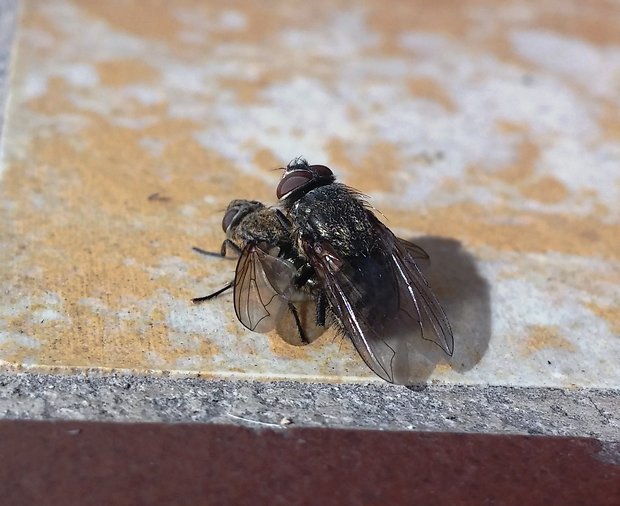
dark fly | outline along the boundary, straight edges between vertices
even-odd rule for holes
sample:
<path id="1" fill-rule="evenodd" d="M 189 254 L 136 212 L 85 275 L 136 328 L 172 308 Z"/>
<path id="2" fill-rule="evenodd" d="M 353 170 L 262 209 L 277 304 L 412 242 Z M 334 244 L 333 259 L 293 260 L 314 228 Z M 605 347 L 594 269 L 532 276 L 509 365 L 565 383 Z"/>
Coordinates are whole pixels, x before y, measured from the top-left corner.
<path id="1" fill-rule="evenodd" d="M 224 257 L 230 249 L 239 256 L 234 279 L 221 289 L 206 296 L 193 299 L 196 303 L 207 301 L 232 288 L 234 293 L 234 307 L 237 318 L 249 330 L 264 333 L 275 328 L 287 343 L 296 345 L 307 344 L 323 332 L 325 323 L 324 302 L 310 266 L 299 256 L 290 234 L 288 221 L 279 210 L 265 206 L 258 201 L 234 200 L 229 204 L 222 221 L 222 227 L 226 235 L 219 254 Z M 198 252 L 213 255 L 198 248 L 193 248 Z"/>
<path id="2" fill-rule="evenodd" d="M 414 372 L 412 360 L 416 353 L 416 339 L 432 341 L 451 357 L 454 347 L 453 334 L 446 315 L 420 269 L 419 264 L 428 259 L 428 255 L 419 247 L 395 236 L 370 210 L 361 193 L 336 181 L 332 171 L 324 165 L 309 165 L 305 160 L 297 159 L 288 165 L 277 188 L 277 194 L 291 227 L 288 231 L 296 248 L 296 254 L 312 267 L 339 327 L 351 340 L 365 363 L 381 378 L 394 383 L 408 383 Z"/>

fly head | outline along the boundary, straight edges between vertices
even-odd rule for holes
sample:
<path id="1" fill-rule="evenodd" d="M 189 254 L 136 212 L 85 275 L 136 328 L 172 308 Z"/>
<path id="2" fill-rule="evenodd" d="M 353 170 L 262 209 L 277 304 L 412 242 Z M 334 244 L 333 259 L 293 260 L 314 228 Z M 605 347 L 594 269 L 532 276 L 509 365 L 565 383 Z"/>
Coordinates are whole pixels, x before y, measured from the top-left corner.
<path id="1" fill-rule="evenodd" d="M 222 221 L 222 230 L 227 233 L 234 232 L 234 230 L 245 217 L 266 207 L 261 202 L 237 199 L 230 202 L 227 208 Z"/>
<path id="2" fill-rule="evenodd" d="M 313 189 L 333 183 L 335 181 L 335 177 L 330 169 L 323 165 L 309 165 L 306 160 L 299 158 L 290 162 L 286 168 L 281 180 L 277 188 L 276 193 L 277 198 L 286 204 L 294 202 Z"/>

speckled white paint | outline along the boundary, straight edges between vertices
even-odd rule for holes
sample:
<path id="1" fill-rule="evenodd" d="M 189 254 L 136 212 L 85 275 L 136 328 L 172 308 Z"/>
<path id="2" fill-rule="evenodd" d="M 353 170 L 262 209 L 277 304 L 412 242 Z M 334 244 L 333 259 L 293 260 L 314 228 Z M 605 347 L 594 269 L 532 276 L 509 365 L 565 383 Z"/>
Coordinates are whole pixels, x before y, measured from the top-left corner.
<path id="1" fill-rule="evenodd" d="M 188 275 L 187 273 L 188 267 L 186 262 L 182 259 L 178 257 L 163 257 L 158 260 L 158 264 L 154 266 L 145 266 L 145 269 L 154 280 L 161 277 L 166 277 L 177 280 L 186 279 Z"/>
<path id="2" fill-rule="evenodd" d="M 149 42 L 149 64 L 159 69 L 163 80 L 158 87 L 129 85 L 120 90 L 97 87 L 97 95 L 75 92 L 69 98 L 78 106 L 103 115 L 114 109 L 113 120 L 120 126 L 140 129 L 152 124 L 153 118 L 122 117 L 123 104 L 130 98 L 149 106 L 175 96 L 170 106 L 172 116 L 202 122 L 208 117 L 207 127 L 195 136 L 201 144 L 234 161 L 241 170 L 254 171 L 254 155 L 265 148 L 286 160 L 303 153 L 308 159 L 328 161 L 326 139 L 355 140 L 356 145 L 371 145 L 376 138 L 394 143 L 405 162 L 415 160 L 422 153 L 442 152 L 443 156 L 426 169 L 412 162 L 406 165 L 416 177 L 397 195 L 375 195 L 379 204 L 383 197 L 396 207 L 419 201 L 441 205 L 474 199 L 481 204 L 494 202 L 493 186 L 466 186 L 459 194 L 442 192 L 441 185 L 446 176 L 461 180 L 467 167 L 476 166 L 490 170 L 515 160 L 517 146 L 511 134 L 499 135 L 495 127 L 500 120 L 529 124 L 532 135 L 548 144 L 540 171 L 556 176 L 571 188 L 596 190 L 607 205 L 617 202 L 620 190 L 615 164 L 620 144 L 611 142 L 592 150 L 593 140 L 597 138 L 596 115 L 565 80 L 566 61 L 590 62 L 598 72 L 608 63 L 597 93 L 608 94 L 617 93 L 617 49 L 597 48 L 577 40 L 563 38 L 548 32 L 518 31 L 510 35 L 517 52 L 542 67 L 524 79 L 523 69 L 473 50 L 453 38 L 419 32 L 402 34 L 400 43 L 412 56 L 379 60 L 346 58 L 378 43 L 361 8 L 335 12 L 329 24 L 320 31 L 313 24 L 304 30 L 283 27 L 273 38 L 290 49 L 281 58 L 295 58 L 297 44 L 312 55 L 325 58 L 333 73 L 337 91 L 310 75 L 281 81 L 265 89 L 258 104 L 240 108 L 232 95 L 218 85 L 220 77 L 256 76 L 255 52 L 250 45 L 232 44 L 210 54 L 208 62 L 183 62 L 173 58 L 162 44 Z M 52 64 L 27 77 L 26 97 L 43 93 L 48 77 L 59 74 L 78 86 L 96 83 L 96 74 L 90 66 L 73 64 L 76 55 L 87 47 L 94 62 L 118 56 L 141 58 L 145 51 L 144 40 L 116 32 L 104 24 L 92 21 L 93 27 L 74 48 L 65 47 Z M 446 111 L 441 104 L 412 98 L 402 80 L 423 77 L 435 79 L 456 105 L 455 111 Z M 591 212 L 594 200 L 575 202 L 570 198 L 560 204 L 530 203 L 535 210 Z M 67 3 L 51 15 L 60 29 L 72 29 L 83 14 Z M 195 25 L 202 15 L 191 10 L 178 13 L 178 18 L 189 26 Z M 204 94 L 217 93 L 216 103 L 205 104 Z M 218 21 L 205 20 L 205 30 L 217 29 Z M 363 122 L 349 116 L 351 106 L 359 111 Z M 515 193 L 515 206 L 520 206 L 522 197 Z M 590 167 L 597 167 L 596 176 L 591 175 Z M 324 34 L 337 34 L 337 40 Z"/>
<path id="3" fill-rule="evenodd" d="M 46 308 L 45 309 L 33 311 L 30 316 L 30 320 L 34 323 L 42 323 L 48 321 L 66 321 L 66 317 L 54 309 Z"/>
<path id="4" fill-rule="evenodd" d="M 511 40 L 517 53 L 521 56 L 539 65 L 542 69 L 556 73 L 569 81 L 575 81 L 582 85 L 587 92 L 602 96 L 618 102 L 619 98 L 620 62 L 620 46 L 602 47 L 596 46 L 577 38 L 564 36 L 556 33 L 540 30 L 524 30 L 512 32 Z"/>
<path id="5" fill-rule="evenodd" d="M 596 193 L 598 201 L 608 206 L 610 210 L 614 210 L 616 221 L 620 215 L 620 143 L 607 142 L 587 148 L 582 142 L 571 138 L 557 139 L 542 155 L 538 164 L 541 169 L 552 169 L 553 174 L 570 189 L 575 191 L 586 190 L 591 190 Z M 585 214 L 592 209 L 583 204 L 577 207 L 573 206 L 571 210 Z M 567 210 L 568 205 L 564 204 L 563 206 L 555 206 L 563 210 Z"/>
<path id="6" fill-rule="evenodd" d="M 20 332 L 10 332 L 0 331 L 0 345 L 9 347 L 10 348 L 28 348 L 32 349 L 40 347 L 40 342 L 35 338 L 24 333 Z M 0 357 L 0 364 L 2 363 L 2 359 Z"/>

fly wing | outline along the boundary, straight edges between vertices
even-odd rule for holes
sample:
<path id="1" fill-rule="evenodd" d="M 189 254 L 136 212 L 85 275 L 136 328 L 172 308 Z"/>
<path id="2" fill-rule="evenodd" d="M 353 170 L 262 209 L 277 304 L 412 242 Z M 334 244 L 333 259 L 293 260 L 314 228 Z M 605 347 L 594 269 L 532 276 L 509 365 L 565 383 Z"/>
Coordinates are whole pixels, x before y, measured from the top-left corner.
<path id="1" fill-rule="evenodd" d="M 291 263 L 269 254 L 256 244 L 249 244 L 243 250 L 237 264 L 234 286 L 234 304 L 235 312 L 240 322 L 249 330 L 264 333 L 274 329 L 279 318 L 288 311 L 288 301 L 285 295 L 290 288 L 296 269 Z"/>
<path id="2" fill-rule="evenodd" d="M 411 262 L 411 250 L 408 246 L 415 246 L 402 240 L 395 237 L 391 231 L 378 221 L 376 225 L 381 232 L 384 246 L 389 252 L 399 285 L 400 303 L 399 319 L 417 321 L 419 329 L 419 336 L 423 339 L 432 342 L 441 348 L 448 356 L 453 356 L 454 346 L 453 333 L 446 314 L 416 262 Z M 425 259 L 429 259 L 427 254 Z"/>
<path id="3" fill-rule="evenodd" d="M 240 322 L 250 330 L 261 333 L 265 333 L 275 328 L 285 341 L 294 345 L 306 344 L 317 337 L 324 330 L 316 327 L 316 300 L 312 294 L 297 289 L 293 281 L 297 270 L 292 263 L 269 253 L 261 245 L 249 244 L 243 250 L 237 265 L 234 286 L 234 302 L 235 312 Z"/>
<path id="4" fill-rule="evenodd" d="M 453 350 L 452 332 L 446 316 L 416 264 L 408 248 L 377 220 L 374 220 L 375 230 L 379 237 L 379 244 L 370 255 L 342 259 L 326 242 L 307 245 L 304 249 L 322 282 L 332 309 L 363 360 L 378 375 L 388 381 L 396 383 L 407 383 L 413 372 L 416 339 L 430 340 L 440 346 L 450 356 Z"/>
<path id="5" fill-rule="evenodd" d="M 411 262 L 421 269 L 427 269 L 430 265 L 430 258 L 427 252 L 419 246 L 401 238 L 396 238 L 399 250 L 405 254 L 403 256 L 406 261 Z"/>

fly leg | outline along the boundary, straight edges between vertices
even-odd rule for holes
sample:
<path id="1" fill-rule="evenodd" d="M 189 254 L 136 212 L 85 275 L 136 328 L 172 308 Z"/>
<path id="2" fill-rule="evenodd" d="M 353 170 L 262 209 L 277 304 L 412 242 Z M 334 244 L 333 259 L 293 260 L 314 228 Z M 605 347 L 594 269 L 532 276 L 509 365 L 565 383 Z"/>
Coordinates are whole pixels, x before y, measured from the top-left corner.
<path id="1" fill-rule="evenodd" d="M 306 263 L 301 267 L 299 268 L 293 277 L 293 282 L 296 287 L 299 288 L 303 287 L 314 275 L 314 269 L 310 264 Z"/>
<path id="2" fill-rule="evenodd" d="M 240 256 L 242 250 L 235 243 L 229 239 L 225 239 L 222 244 L 220 252 L 211 252 L 198 247 L 192 247 L 192 249 L 198 253 L 208 256 L 226 257 L 227 247 L 231 249 Z"/>
<path id="3" fill-rule="evenodd" d="M 292 303 L 288 302 L 288 307 L 294 318 L 297 328 L 301 342 L 305 345 L 310 343 L 310 342 L 305 332 L 302 327 L 298 312 L 296 308 Z"/>
<path id="4" fill-rule="evenodd" d="M 282 226 L 288 230 L 292 229 L 292 225 L 290 221 L 283 212 L 279 209 L 275 209 L 275 213 L 278 220 Z"/>
<path id="5" fill-rule="evenodd" d="M 199 303 L 204 302 L 216 297 L 227 290 L 232 289 L 234 285 L 234 281 L 235 280 L 231 281 L 222 288 L 212 293 L 205 296 L 200 297 L 192 298 L 192 302 L 197 303 L 195 304 Z"/>
<path id="6" fill-rule="evenodd" d="M 213 252 L 205 250 L 201 248 L 195 246 L 191 249 L 198 253 L 207 256 L 211 256 L 220 257 L 225 256 L 220 253 L 222 252 Z"/>
<path id="7" fill-rule="evenodd" d="M 228 258 L 232 260 L 234 258 L 226 257 L 227 247 L 229 247 L 238 254 L 241 255 L 241 250 L 235 243 L 228 239 L 226 239 L 222 244 L 221 249 L 219 253 L 207 251 L 197 247 L 192 247 L 192 249 L 198 253 L 209 256 L 214 256 Z M 234 287 L 234 280 L 232 280 L 222 288 L 208 295 L 200 297 L 192 298 L 192 302 L 197 303 L 204 302 L 216 297 L 222 293 Z"/>
<path id="8" fill-rule="evenodd" d="M 293 283 L 297 288 L 301 288 L 309 282 L 310 282 L 315 274 L 313 267 L 307 263 L 298 269 L 293 278 Z M 327 302 L 323 291 L 319 290 L 316 296 L 316 324 L 321 327 L 325 327 Z"/>

